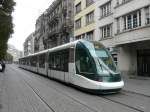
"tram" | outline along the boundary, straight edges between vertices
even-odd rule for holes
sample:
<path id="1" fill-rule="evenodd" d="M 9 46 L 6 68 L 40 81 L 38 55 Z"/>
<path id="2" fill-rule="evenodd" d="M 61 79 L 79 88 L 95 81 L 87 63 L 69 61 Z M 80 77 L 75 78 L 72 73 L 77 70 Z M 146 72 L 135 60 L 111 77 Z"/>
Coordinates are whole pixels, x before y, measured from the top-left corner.
<path id="1" fill-rule="evenodd" d="M 121 77 L 121 74 L 108 50 L 99 42 L 95 41 L 78 40 L 73 42 L 56 47 L 24 57 L 19 59 L 19 67 L 30 71 L 38 73 L 51 78 L 56 79 L 61 81 L 75 86 L 88 91 L 98 92 L 102 93 L 109 92 L 116 92 L 120 91 L 123 87 L 124 86 L 124 82 Z"/>

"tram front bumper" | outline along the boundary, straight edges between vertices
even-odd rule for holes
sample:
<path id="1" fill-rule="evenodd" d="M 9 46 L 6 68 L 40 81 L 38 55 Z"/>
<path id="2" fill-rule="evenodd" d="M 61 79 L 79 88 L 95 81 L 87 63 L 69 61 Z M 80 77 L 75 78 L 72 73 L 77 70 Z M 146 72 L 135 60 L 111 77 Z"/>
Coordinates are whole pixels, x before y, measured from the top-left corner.
<path id="1" fill-rule="evenodd" d="M 124 86 L 124 81 L 119 81 L 121 82 L 103 82 L 99 84 L 99 89 L 104 90 L 109 90 L 118 89 L 122 89 Z"/>

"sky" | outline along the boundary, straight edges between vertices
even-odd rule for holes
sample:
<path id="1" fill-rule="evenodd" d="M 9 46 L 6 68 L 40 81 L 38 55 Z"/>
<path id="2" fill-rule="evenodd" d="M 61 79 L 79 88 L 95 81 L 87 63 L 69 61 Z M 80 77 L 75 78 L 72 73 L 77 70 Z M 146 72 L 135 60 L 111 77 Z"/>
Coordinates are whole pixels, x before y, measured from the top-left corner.
<path id="1" fill-rule="evenodd" d="M 35 31 L 35 27 L 36 19 L 51 5 L 54 0 L 14 0 L 16 3 L 15 9 L 12 15 L 13 15 L 14 32 L 14 33 L 11 38 L 8 43 L 15 46 L 18 50 L 22 50 L 23 52 L 23 44 L 25 40 L 31 33 Z"/>

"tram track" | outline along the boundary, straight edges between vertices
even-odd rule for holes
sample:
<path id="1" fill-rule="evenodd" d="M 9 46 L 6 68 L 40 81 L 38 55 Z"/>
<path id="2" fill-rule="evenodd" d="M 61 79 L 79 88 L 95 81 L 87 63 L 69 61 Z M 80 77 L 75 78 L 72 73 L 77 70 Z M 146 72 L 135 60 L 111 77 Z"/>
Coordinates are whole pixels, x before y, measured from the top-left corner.
<path id="1" fill-rule="evenodd" d="M 108 98 L 103 96 L 99 96 L 104 99 L 112 102 L 118 104 L 129 108 L 135 110 L 139 112 L 144 112 L 144 111 L 134 107 L 124 104 L 114 100 Z M 68 97 L 81 104 L 89 108 L 92 110 L 96 111 L 94 112 L 99 112 L 93 109 L 91 109 L 92 108 L 82 103 L 73 97 L 57 89 L 53 87 L 50 88 L 52 88 L 58 92 Z M 33 75 L 31 76 L 36 77 L 38 76 L 33 76 Z"/>
<path id="2" fill-rule="evenodd" d="M 108 100 L 112 102 L 114 102 L 118 104 L 122 105 L 135 110 L 139 112 L 145 112 L 145 111 L 140 109 L 126 104 L 121 102 L 122 101 L 115 100 L 111 98 L 108 97 L 110 96 L 100 96 L 100 97 Z M 139 96 L 147 98 L 150 98 L 150 96 L 139 93 L 134 92 L 130 91 L 123 90 L 119 93 L 120 95 L 129 96 L 128 94 L 136 95 Z"/>
<path id="3" fill-rule="evenodd" d="M 149 98 L 150 98 L 150 96 L 149 95 L 141 94 L 143 93 L 138 93 L 131 91 L 126 90 L 122 90 L 122 94 L 127 93 L 135 94 L 136 95 L 143 96 Z"/>
<path id="4" fill-rule="evenodd" d="M 93 112 L 98 112 L 98 111 L 83 103 L 72 97 L 71 96 L 64 93 L 60 91 L 55 88 L 51 88 L 58 92 L 62 94 L 61 95 L 67 96 L 67 97 L 71 99 L 75 102 L 79 104 L 84 106 Z M 31 89 L 32 87 L 32 91 L 33 90 L 35 94 L 37 94 L 42 101 L 54 112 L 57 112 L 53 110 L 55 109 L 51 109 L 53 108 L 48 105 L 50 104 L 47 104 L 47 103 L 36 91 L 30 84 L 26 82 L 30 87 Z"/>
<path id="5" fill-rule="evenodd" d="M 23 78 L 23 75 L 22 78 L 20 78 L 33 92 L 46 106 L 53 112 L 56 112 L 46 101 L 42 98 L 32 86 Z M 16 74 L 17 72 L 14 68 L 11 68 Z"/>
<path id="6" fill-rule="evenodd" d="M 125 104 L 115 100 L 113 100 L 110 98 L 104 96 L 100 97 L 103 98 L 107 100 L 118 104 L 129 108 L 135 110 L 139 112 L 144 112 L 144 110 L 141 110 L 132 106 Z"/>
<path id="7" fill-rule="evenodd" d="M 93 108 L 92 108 L 84 103 L 78 100 L 73 97 L 72 97 L 69 95 L 53 87 L 50 87 L 53 89 L 62 95 L 63 95 L 71 99 L 75 102 L 81 105 L 82 105 L 87 108 L 93 112 L 99 112 Z M 33 91 L 46 105 L 53 111 L 51 112 L 56 112 L 46 101 L 41 97 L 43 96 L 39 96 L 41 95 L 36 91 L 38 90 L 36 90 L 25 80 L 23 76 L 22 75 L 22 79 Z M 16 72 L 17 73 L 15 70 L 16 69 L 11 68 Z M 35 77 L 36 77 L 36 76 L 35 75 Z"/>
<path id="8" fill-rule="evenodd" d="M 72 96 L 61 90 L 60 92 L 60 90 L 55 88 L 51 86 L 50 88 L 54 89 L 54 90 L 63 95 L 67 97 L 80 104 L 86 107 L 92 111 L 95 112 L 99 112 L 94 108 L 93 108 L 90 106 L 82 102 L 78 99 L 77 99 Z M 131 106 L 122 102 L 115 100 L 112 99 L 106 96 L 102 95 L 103 96 L 97 96 L 101 98 L 98 98 L 100 101 L 102 97 L 104 99 L 106 100 L 119 105 L 124 106 L 131 109 L 136 111 L 139 112 L 143 112 L 145 111 L 138 108 Z M 41 98 L 42 98 L 30 84 L 29 85 L 37 95 Z M 127 92 L 126 93 L 128 92 L 124 90 L 119 94 L 126 95 L 123 93 Z M 140 94 L 136 94 L 138 95 L 145 96 L 143 97 L 148 97 L 149 99 L 149 96 L 147 96 Z M 137 93 L 132 92 L 134 93 L 130 92 L 128 93 L 132 94 L 130 93 L 135 94 Z M 32 77 L 36 77 L 38 76 L 32 75 Z M 39 79 L 38 78 L 40 77 L 36 78 L 38 81 Z M 44 98 L 43 101 L 42 99 L 40 99 L 44 102 Z M 55 112 L 54 110 L 53 112 Z"/>
<path id="9" fill-rule="evenodd" d="M 79 104 L 83 104 L 81 105 L 85 106 L 94 112 L 98 112 L 98 111 L 85 104 L 71 96 L 66 93 L 63 92 L 53 87 L 50 88 L 52 88 L 56 91 L 64 95 L 65 96 L 66 96 L 79 103 Z M 140 112 L 144 112 L 144 111 L 134 107 L 128 105 L 115 100 L 113 100 L 104 96 L 100 96 L 100 97 L 105 99 L 106 100 L 110 101 L 117 104 L 124 106 L 137 111 Z"/>
<path id="10" fill-rule="evenodd" d="M 118 104 L 129 108 L 133 110 L 135 110 L 139 112 L 144 112 L 144 111 L 139 109 L 132 106 L 130 106 L 128 105 L 115 100 L 113 100 L 110 98 L 108 98 L 104 96 L 101 96 L 99 97 L 112 102 Z M 91 107 L 86 105 L 87 104 L 84 104 L 78 100 L 71 96 L 66 93 L 63 92 L 51 86 L 51 88 L 60 93 L 64 95 L 65 96 L 66 96 L 79 103 L 82 104 L 82 105 L 87 107 L 93 111 L 94 110 L 94 112 L 98 112 L 98 111 L 92 108 Z M 38 76 L 33 76 L 33 75 L 31 76 L 36 77 Z M 100 100 L 102 99 L 98 99 Z M 39 79 L 38 78 L 38 80 L 39 80 Z"/>
<path id="11" fill-rule="evenodd" d="M 24 79 L 23 78 L 24 81 L 32 90 L 38 97 L 52 112 L 56 112 L 46 101 L 42 98 L 32 86 Z"/>

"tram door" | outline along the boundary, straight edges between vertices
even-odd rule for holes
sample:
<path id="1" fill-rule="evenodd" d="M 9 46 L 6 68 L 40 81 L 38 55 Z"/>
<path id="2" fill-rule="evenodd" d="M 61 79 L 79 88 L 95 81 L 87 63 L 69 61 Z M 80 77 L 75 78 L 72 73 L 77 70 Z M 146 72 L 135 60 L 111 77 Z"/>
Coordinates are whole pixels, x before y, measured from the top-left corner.
<path id="1" fill-rule="evenodd" d="M 137 63 L 138 65 L 137 64 L 138 70 L 138 75 L 141 76 L 150 77 L 150 49 L 148 50 L 138 50 L 137 53 Z"/>

